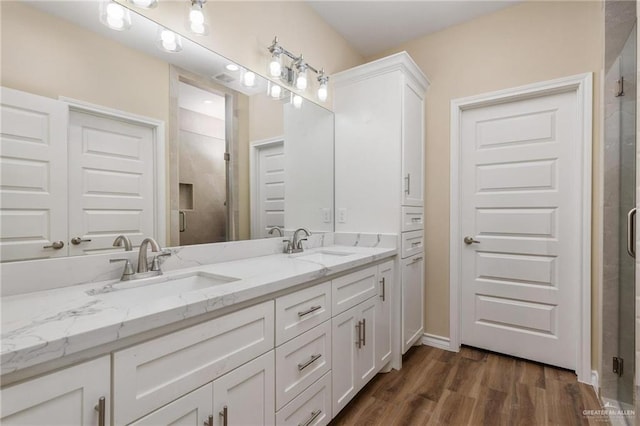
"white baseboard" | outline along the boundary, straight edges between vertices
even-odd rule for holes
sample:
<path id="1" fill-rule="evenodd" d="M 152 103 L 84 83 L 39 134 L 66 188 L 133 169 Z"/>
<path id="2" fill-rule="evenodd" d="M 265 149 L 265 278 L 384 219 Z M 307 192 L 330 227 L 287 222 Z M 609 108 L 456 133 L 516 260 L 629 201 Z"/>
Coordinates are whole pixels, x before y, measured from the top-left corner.
<path id="1" fill-rule="evenodd" d="M 591 384 L 594 389 L 596 396 L 600 397 L 599 390 L 599 375 L 597 370 L 592 370 L 591 375 Z"/>
<path id="2" fill-rule="evenodd" d="M 457 352 L 457 350 L 451 347 L 451 343 L 449 337 L 446 337 L 424 333 L 422 339 L 422 344 L 444 350 L 450 351 Z"/>

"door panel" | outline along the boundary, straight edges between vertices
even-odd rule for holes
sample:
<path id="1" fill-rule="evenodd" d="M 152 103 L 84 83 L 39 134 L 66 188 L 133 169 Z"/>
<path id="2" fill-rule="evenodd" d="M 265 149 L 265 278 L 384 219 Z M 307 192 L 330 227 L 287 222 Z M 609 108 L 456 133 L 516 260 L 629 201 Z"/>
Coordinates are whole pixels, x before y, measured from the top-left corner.
<path id="1" fill-rule="evenodd" d="M 363 339 L 362 346 L 357 354 L 357 359 L 356 363 L 358 375 L 358 389 L 362 388 L 376 373 L 376 343 L 375 338 L 376 310 L 377 298 L 374 297 L 359 305 L 359 316 L 362 323 L 362 331 Z"/>
<path id="2" fill-rule="evenodd" d="M 581 228 L 577 216 L 581 209 L 581 195 L 572 189 L 580 187 L 581 175 L 580 161 L 575 161 L 579 138 L 575 91 L 465 110 L 461 122 L 461 152 L 461 210 L 462 236 L 472 237 L 477 243 L 462 244 L 462 343 L 567 368 L 575 369 L 578 322 Z"/>
<path id="3" fill-rule="evenodd" d="M 259 154 L 257 175 L 259 180 L 258 185 L 258 200 L 257 213 L 259 218 L 258 227 L 258 235 L 252 235 L 252 238 L 268 237 L 269 228 L 276 227 L 284 228 L 284 204 L 285 190 L 284 149 L 284 144 L 281 142 L 265 147 L 259 149 Z"/>
<path id="4" fill-rule="evenodd" d="M 422 254 L 401 260 L 402 270 L 401 278 L 402 282 L 402 350 L 403 354 L 422 336 L 423 330 L 423 318 L 424 314 L 423 310 L 424 290 L 423 286 L 424 278 L 424 259 Z"/>
<path id="5" fill-rule="evenodd" d="M 391 331 L 391 300 L 392 294 L 395 294 L 394 289 L 394 261 L 389 261 L 378 266 L 378 283 L 379 289 L 378 294 L 376 318 L 375 331 L 375 338 L 377 370 L 381 368 L 390 361 L 392 352 L 391 348 L 392 344 Z"/>
<path id="6" fill-rule="evenodd" d="M 412 206 L 423 206 L 423 188 L 424 176 L 422 164 L 424 155 L 423 150 L 423 128 L 422 124 L 423 118 L 423 100 L 419 94 L 419 91 L 413 89 L 411 84 L 406 83 L 403 87 L 403 111 L 404 115 L 403 126 L 402 157 L 402 175 L 404 179 L 403 195 L 402 204 Z"/>
<path id="7" fill-rule="evenodd" d="M 358 390 L 358 381 L 356 368 L 357 362 L 357 351 L 359 351 L 357 344 L 358 339 L 357 330 L 359 307 L 356 306 L 332 318 L 332 384 L 333 414 L 334 416 L 351 400 Z"/>
<path id="8" fill-rule="evenodd" d="M 66 256 L 68 252 L 67 229 L 67 133 L 68 111 L 66 104 L 55 100 L 2 87 L 0 94 L 1 99 L 0 186 L 0 248 L 2 261 L 35 259 Z M 58 249 L 50 247 L 54 241 L 62 241 L 65 245 Z"/>
<path id="9" fill-rule="evenodd" d="M 139 245 L 143 238 L 155 233 L 154 208 L 155 204 L 154 181 L 154 137 L 152 128 L 127 122 L 111 117 L 71 111 L 69 119 L 69 239 L 76 237 L 88 240 L 76 245 L 70 243 L 70 255 L 77 255 L 113 249 L 112 244 L 117 235 L 126 234 L 135 245 Z"/>

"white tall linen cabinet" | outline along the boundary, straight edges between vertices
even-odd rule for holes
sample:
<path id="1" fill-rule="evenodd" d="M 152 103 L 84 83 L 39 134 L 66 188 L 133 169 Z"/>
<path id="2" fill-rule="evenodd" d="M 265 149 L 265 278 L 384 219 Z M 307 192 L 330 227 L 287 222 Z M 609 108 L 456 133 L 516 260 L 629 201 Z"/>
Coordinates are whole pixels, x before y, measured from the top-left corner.
<path id="1" fill-rule="evenodd" d="M 423 224 L 424 142 L 424 100 L 429 80 L 405 51 L 333 75 L 335 124 L 335 186 L 336 232 L 397 234 L 399 251 L 396 282 L 401 284 L 395 294 L 394 317 L 400 319 L 395 323 L 396 335 L 395 344 L 403 354 L 422 337 L 424 310 L 424 228 Z"/>

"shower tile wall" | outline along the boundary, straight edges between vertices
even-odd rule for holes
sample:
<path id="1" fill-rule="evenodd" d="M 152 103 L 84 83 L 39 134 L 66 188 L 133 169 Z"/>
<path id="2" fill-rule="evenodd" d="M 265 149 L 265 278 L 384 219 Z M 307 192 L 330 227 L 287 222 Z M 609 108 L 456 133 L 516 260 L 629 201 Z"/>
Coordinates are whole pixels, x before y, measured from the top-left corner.
<path id="1" fill-rule="evenodd" d="M 187 225 L 185 232 L 180 232 L 180 245 L 187 245 L 220 242 L 226 241 L 226 183 L 224 155 L 225 151 L 225 121 L 181 108 L 180 113 L 180 132 L 179 179 L 180 183 L 192 184 L 193 204 L 191 209 L 184 209 Z"/>

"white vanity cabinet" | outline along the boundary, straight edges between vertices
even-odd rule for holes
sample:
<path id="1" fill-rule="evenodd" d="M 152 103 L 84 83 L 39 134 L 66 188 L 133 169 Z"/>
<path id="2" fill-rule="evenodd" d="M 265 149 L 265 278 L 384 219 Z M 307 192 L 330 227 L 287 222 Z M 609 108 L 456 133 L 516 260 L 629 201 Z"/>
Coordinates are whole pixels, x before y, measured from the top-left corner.
<path id="1" fill-rule="evenodd" d="M 376 364 L 378 368 L 384 367 L 387 363 L 391 361 L 392 353 L 392 304 L 391 302 L 394 288 L 395 274 L 394 261 L 388 261 L 377 266 L 378 273 L 377 276 L 378 288 L 378 292 L 376 308 L 375 339 L 375 348 Z"/>
<path id="2" fill-rule="evenodd" d="M 398 233 L 401 258 L 407 258 L 422 255 L 424 248 L 423 208 L 424 204 L 424 99 L 429 81 L 406 51 L 335 74 L 332 78 L 334 84 L 335 142 L 335 176 L 336 232 L 369 233 Z M 423 274 L 412 273 L 410 277 L 405 276 L 406 267 L 399 270 L 402 297 L 396 298 L 404 300 L 416 293 L 415 288 L 423 286 Z M 414 323 L 423 321 L 422 308 L 407 310 L 398 304 L 402 329 L 414 329 Z M 416 333 L 408 347 L 403 339 L 402 353 L 421 337 Z M 424 304 L 422 299 L 413 302 Z M 360 158 L 364 161 L 353 161 Z"/>
<path id="3" fill-rule="evenodd" d="M 337 414 L 377 372 L 376 365 L 375 336 L 376 308 L 377 302 L 375 296 L 336 316 L 332 319 L 333 351 L 333 414 Z"/>
<path id="4" fill-rule="evenodd" d="M 411 257 L 401 260 L 402 298 L 402 309 L 403 313 L 401 334 L 402 338 L 402 352 L 404 353 L 423 335 L 423 320 L 424 312 L 423 308 L 424 292 L 423 280 L 424 274 L 424 259 L 423 254 L 418 254 Z"/>
<path id="5" fill-rule="evenodd" d="M 149 341 L 113 353 L 114 424 L 123 425 L 140 418 L 259 356 L 274 348 L 274 301 L 268 301 Z"/>
<path id="6" fill-rule="evenodd" d="M 77 365 L 24 382 L 4 388 L 0 393 L 2 404 L 0 411 L 0 422 L 4 425 L 76 425 L 91 426 L 99 424 L 100 416 L 104 416 L 104 425 L 110 424 L 110 395 L 111 391 L 110 378 L 110 360 L 108 355 L 103 357 Z M 99 404 L 102 397 L 104 400 L 103 405 Z"/>

